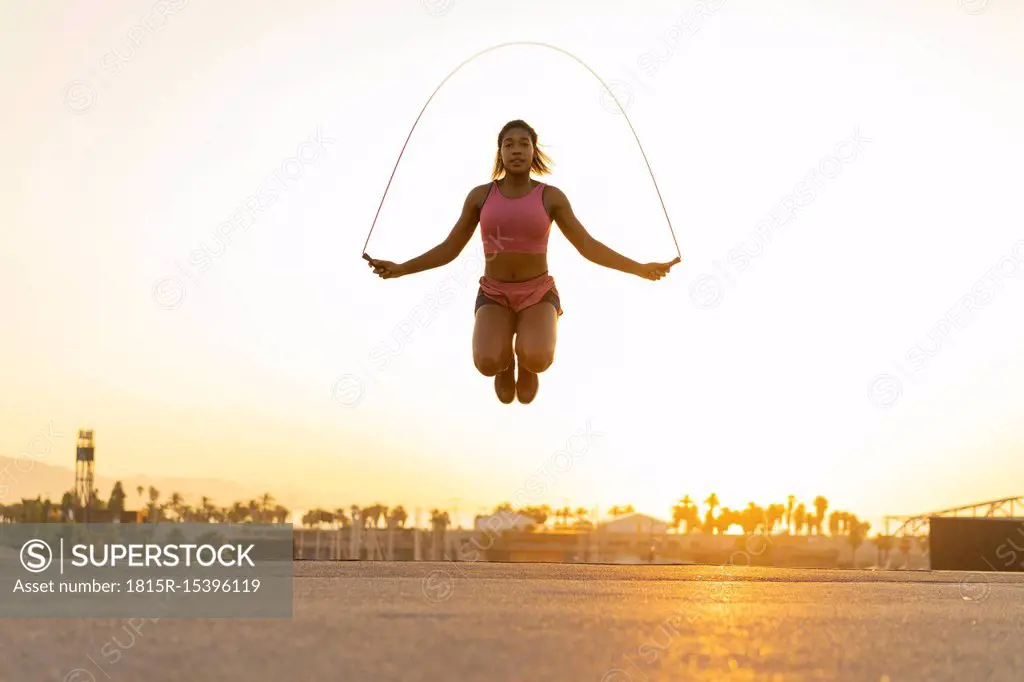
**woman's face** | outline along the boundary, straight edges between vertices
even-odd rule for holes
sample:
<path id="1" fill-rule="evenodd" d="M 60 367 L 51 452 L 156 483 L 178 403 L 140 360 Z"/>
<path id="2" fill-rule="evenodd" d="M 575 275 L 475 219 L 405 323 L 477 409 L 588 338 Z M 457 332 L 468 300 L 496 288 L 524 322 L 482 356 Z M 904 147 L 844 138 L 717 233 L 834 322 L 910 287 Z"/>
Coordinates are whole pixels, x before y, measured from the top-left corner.
<path id="1" fill-rule="evenodd" d="M 507 172 L 515 174 L 520 173 L 528 173 L 532 165 L 534 150 L 529 132 L 519 128 L 513 128 L 506 132 L 501 144 L 501 156 L 503 165 Z"/>

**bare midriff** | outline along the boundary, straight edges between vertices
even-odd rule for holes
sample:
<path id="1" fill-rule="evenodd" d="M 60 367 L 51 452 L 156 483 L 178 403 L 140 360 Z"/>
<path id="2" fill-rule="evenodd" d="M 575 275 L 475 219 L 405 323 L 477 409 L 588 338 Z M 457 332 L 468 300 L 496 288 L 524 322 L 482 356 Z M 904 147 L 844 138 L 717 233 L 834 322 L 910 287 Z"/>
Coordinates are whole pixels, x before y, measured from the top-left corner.
<path id="1" fill-rule="evenodd" d="M 529 280 L 548 273 L 547 255 L 543 253 L 493 253 L 485 256 L 486 261 L 484 274 L 495 280 L 507 282 L 517 282 Z"/>

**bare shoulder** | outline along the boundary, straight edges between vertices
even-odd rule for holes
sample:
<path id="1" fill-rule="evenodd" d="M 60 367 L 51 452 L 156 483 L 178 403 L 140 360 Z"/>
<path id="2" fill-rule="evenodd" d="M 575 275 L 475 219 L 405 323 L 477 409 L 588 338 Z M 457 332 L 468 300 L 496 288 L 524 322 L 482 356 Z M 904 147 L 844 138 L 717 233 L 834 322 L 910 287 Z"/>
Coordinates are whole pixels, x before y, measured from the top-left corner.
<path id="1" fill-rule="evenodd" d="M 558 199 L 562 201 L 567 201 L 567 197 L 561 189 L 554 185 L 546 184 L 545 187 L 545 195 L 554 198 Z"/>
<path id="2" fill-rule="evenodd" d="M 470 196 L 486 196 L 493 184 L 493 182 L 489 182 L 487 183 L 475 186 L 470 192 Z"/>
<path id="3" fill-rule="evenodd" d="M 490 184 L 484 184 L 472 188 L 467 194 L 464 200 L 460 217 L 454 229 L 454 233 L 461 235 L 460 238 L 468 239 L 467 235 L 471 235 L 479 222 L 483 205 L 487 197 L 487 194 Z"/>
<path id="4" fill-rule="evenodd" d="M 479 210 L 483 205 L 491 188 L 493 183 L 490 182 L 485 184 L 479 185 L 472 188 L 467 196 L 467 202 L 473 205 Z"/>
<path id="5" fill-rule="evenodd" d="M 549 215 L 556 216 L 561 210 L 569 207 L 569 202 L 567 197 L 563 191 L 557 187 L 552 185 L 546 185 L 544 189 L 543 201 Z"/>

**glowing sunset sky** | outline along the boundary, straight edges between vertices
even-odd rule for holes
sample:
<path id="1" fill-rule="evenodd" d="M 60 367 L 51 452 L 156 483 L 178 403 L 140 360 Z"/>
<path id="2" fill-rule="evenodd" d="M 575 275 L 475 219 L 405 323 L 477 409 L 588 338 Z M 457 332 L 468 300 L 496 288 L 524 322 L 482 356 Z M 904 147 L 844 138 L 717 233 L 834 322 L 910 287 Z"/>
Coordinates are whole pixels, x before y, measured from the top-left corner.
<path id="1" fill-rule="evenodd" d="M 53 463 L 72 465 L 74 429 L 96 429 L 99 472 L 225 478 L 262 490 L 302 493 L 311 505 L 383 504 L 458 509 L 464 518 L 514 496 L 541 467 L 553 474 L 520 500 L 603 508 L 624 503 L 663 517 L 684 493 L 702 501 L 713 490 L 727 507 L 824 496 L 870 520 L 1024 493 L 1024 216 L 1019 197 L 1024 178 L 1023 5 L 1009 0 L 820 1 L 591 2 L 467 2 L 140 3 L 115 0 L 83 6 L 8 2 L 1 9 L 4 92 L 15 105 L 3 108 L 5 213 L 0 238 L 0 286 L 4 292 L 0 409 L 0 454 L 15 456 L 51 421 L 69 435 Z M 575 53 L 614 87 L 648 154 L 684 258 L 665 281 L 649 282 L 587 263 L 554 227 L 549 260 L 564 302 L 557 355 L 532 406 L 502 405 L 473 366 L 470 343 L 481 247 L 478 235 L 459 259 L 444 268 L 389 282 L 375 279 L 359 255 L 408 128 L 441 79 L 478 49 L 513 40 L 546 41 Z M 556 165 L 549 182 L 564 190 L 588 231 L 636 261 L 671 260 L 675 247 L 643 158 L 623 117 L 589 72 L 566 56 L 539 47 L 509 47 L 476 59 L 448 82 L 419 121 L 367 249 L 372 256 L 401 262 L 428 250 L 447 235 L 470 188 L 488 180 L 498 129 L 513 117 L 530 121 Z M 572 447 L 572 466 L 553 465 L 555 452 Z M 601 438 L 571 440 L 588 427 Z"/>

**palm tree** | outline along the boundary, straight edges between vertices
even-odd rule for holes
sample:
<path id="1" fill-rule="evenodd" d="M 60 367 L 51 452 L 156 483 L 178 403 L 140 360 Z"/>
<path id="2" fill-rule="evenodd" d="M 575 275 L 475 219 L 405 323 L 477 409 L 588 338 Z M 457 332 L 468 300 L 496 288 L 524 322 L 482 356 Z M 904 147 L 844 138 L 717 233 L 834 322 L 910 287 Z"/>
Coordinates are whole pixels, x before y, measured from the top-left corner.
<path id="1" fill-rule="evenodd" d="M 793 521 L 795 525 L 795 530 L 796 534 L 801 534 L 807 515 L 805 505 L 801 502 L 795 510 L 793 516 Z"/>
<path id="2" fill-rule="evenodd" d="M 686 527 L 685 533 L 691 533 L 695 527 L 699 526 L 699 515 L 690 495 L 685 495 L 672 509 L 673 515 L 672 528 L 677 532 L 680 525 L 685 523 Z"/>
<path id="3" fill-rule="evenodd" d="M 181 522 L 183 517 L 183 504 L 184 500 L 182 495 L 177 492 L 173 492 L 168 504 L 170 509 L 175 515 L 175 520 Z"/>
<path id="4" fill-rule="evenodd" d="M 349 557 L 353 559 L 359 559 L 362 557 L 363 535 L 366 524 L 366 520 L 360 507 L 356 504 L 352 504 L 349 509 L 350 513 L 351 525 L 349 536 L 350 543 L 349 553 Z"/>
<path id="5" fill-rule="evenodd" d="M 786 509 L 786 523 L 787 533 L 793 534 L 793 528 L 792 524 L 795 501 L 796 500 L 795 495 L 788 495 Z"/>
<path id="6" fill-rule="evenodd" d="M 273 497 L 268 491 L 261 496 L 259 503 L 259 507 L 261 512 L 261 522 L 266 522 L 268 516 L 272 516 L 271 512 L 276 510 L 276 502 Z"/>
<path id="7" fill-rule="evenodd" d="M 706 533 L 714 534 L 716 529 L 716 521 L 712 509 L 709 508 L 705 513 L 705 514 L 702 526 L 702 530 Z"/>
<path id="8" fill-rule="evenodd" d="M 547 506 L 540 507 L 536 506 L 528 506 L 521 509 L 516 513 L 520 516 L 523 516 L 532 519 L 537 526 L 543 526 L 547 521 L 550 510 Z"/>
<path id="9" fill-rule="evenodd" d="M 870 523 L 866 522 L 861 522 L 854 517 L 849 536 L 849 542 L 853 551 L 853 567 L 857 568 L 856 552 L 861 545 L 870 528 Z"/>
<path id="10" fill-rule="evenodd" d="M 94 488 L 90 497 L 90 509 L 102 510 L 106 508 L 106 504 L 103 500 L 100 492 L 98 488 Z"/>
<path id="11" fill-rule="evenodd" d="M 399 505 L 392 511 L 391 515 L 395 522 L 396 528 L 403 529 L 408 519 L 408 515 L 403 506 Z"/>
<path id="12" fill-rule="evenodd" d="M 334 515 L 330 512 L 317 507 L 306 512 L 301 519 L 301 525 L 311 528 L 315 528 L 319 529 L 326 525 L 331 525 L 334 521 Z M 284 512 L 285 518 L 287 518 L 288 510 L 281 508 Z M 275 508 L 274 513 L 279 516 L 281 512 Z"/>
<path id="13" fill-rule="evenodd" d="M 212 502 L 211 497 L 203 496 L 200 503 L 200 511 L 198 515 L 198 520 L 204 523 L 208 523 L 213 519 L 216 509 Z"/>
<path id="14" fill-rule="evenodd" d="M 740 512 L 738 521 L 742 527 L 745 534 L 749 535 L 755 533 L 759 526 L 767 526 L 766 515 L 765 510 L 760 507 L 751 501 L 748 504 L 747 508 Z"/>
<path id="15" fill-rule="evenodd" d="M 116 481 L 112 489 L 108 504 L 108 509 L 117 513 L 123 512 L 125 508 L 125 502 L 126 494 L 124 491 L 122 481 Z"/>
<path id="16" fill-rule="evenodd" d="M 807 528 L 807 535 L 819 534 L 820 520 L 813 511 L 807 510 L 805 514 L 805 521 Z"/>
<path id="17" fill-rule="evenodd" d="M 816 510 L 815 525 L 817 535 L 821 536 L 821 525 L 825 517 L 829 504 L 828 499 L 820 495 L 814 499 L 813 504 Z"/>
<path id="18" fill-rule="evenodd" d="M 705 531 L 714 534 L 717 524 L 714 514 L 715 510 L 719 505 L 720 503 L 716 493 L 711 493 L 704 502 L 708 508 L 706 512 L 703 525 Z"/>
<path id="19" fill-rule="evenodd" d="M 441 561 L 444 557 L 444 549 L 445 533 L 446 529 L 450 523 L 450 518 L 447 512 L 442 512 L 436 509 L 432 509 L 430 518 L 433 534 L 432 552 L 434 561 Z"/>
<path id="20" fill-rule="evenodd" d="M 775 532 L 775 528 L 784 520 L 786 513 L 786 509 L 785 505 L 775 503 L 769 505 L 766 515 L 768 528 L 767 532 L 770 534 Z"/>
<path id="21" fill-rule="evenodd" d="M 147 517 L 149 521 L 156 522 L 162 520 L 162 508 L 158 503 L 160 495 L 160 491 L 153 486 L 149 486 L 148 491 L 149 500 Z"/>
<path id="22" fill-rule="evenodd" d="M 877 555 L 877 565 L 882 568 L 888 564 L 889 553 L 894 545 L 892 536 L 884 535 L 878 535 L 872 540 L 876 547 Z"/>
<path id="23" fill-rule="evenodd" d="M 830 533 L 837 535 L 847 535 L 847 530 L 846 526 L 848 516 L 847 512 L 840 510 L 834 510 L 829 516 L 829 525 Z"/>
<path id="24" fill-rule="evenodd" d="M 682 500 L 672 507 L 672 520 L 670 526 L 672 531 L 677 533 L 681 524 L 686 521 L 688 511 Z"/>
<path id="25" fill-rule="evenodd" d="M 386 521 L 388 533 L 388 551 L 387 556 L 388 560 L 394 560 L 394 552 L 395 536 L 394 532 L 396 528 L 401 528 L 405 521 L 407 516 L 403 508 L 400 506 L 391 511 L 388 515 Z"/>
<path id="26" fill-rule="evenodd" d="M 61 516 L 62 520 L 67 521 L 71 519 L 73 515 L 73 511 L 75 507 L 75 495 L 69 491 L 63 494 L 61 501 Z"/>
<path id="27" fill-rule="evenodd" d="M 713 515 L 715 510 L 719 505 L 720 503 L 716 493 L 711 493 L 708 497 L 704 502 L 708 507 L 709 513 Z"/>
<path id="28" fill-rule="evenodd" d="M 180 508 L 181 520 L 188 523 L 192 523 L 197 522 L 199 515 L 199 511 L 186 502 L 183 502 Z"/>
<path id="29" fill-rule="evenodd" d="M 686 511 L 684 519 L 684 523 L 686 524 L 686 533 L 688 534 L 699 530 L 701 525 L 699 511 L 697 505 L 691 503 L 686 507 Z"/>
<path id="30" fill-rule="evenodd" d="M 226 515 L 229 523 L 238 524 L 245 523 L 249 516 L 250 511 L 248 507 L 242 503 L 236 501 L 228 511 Z"/>
<path id="31" fill-rule="evenodd" d="M 382 508 L 378 503 L 361 510 L 361 518 L 366 522 L 372 522 L 374 528 L 379 527 L 379 519 L 382 512 Z M 364 528 L 367 526 L 364 522 Z"/>
<path id="32" fill-rule="evenodd" d="M 739 513 L 727 507 L 722 507 L 720 513 L 715 522 L 718 532 L 722 535 L 726 534 L 732 525 L 741 523 L 741 517 Z"/>

